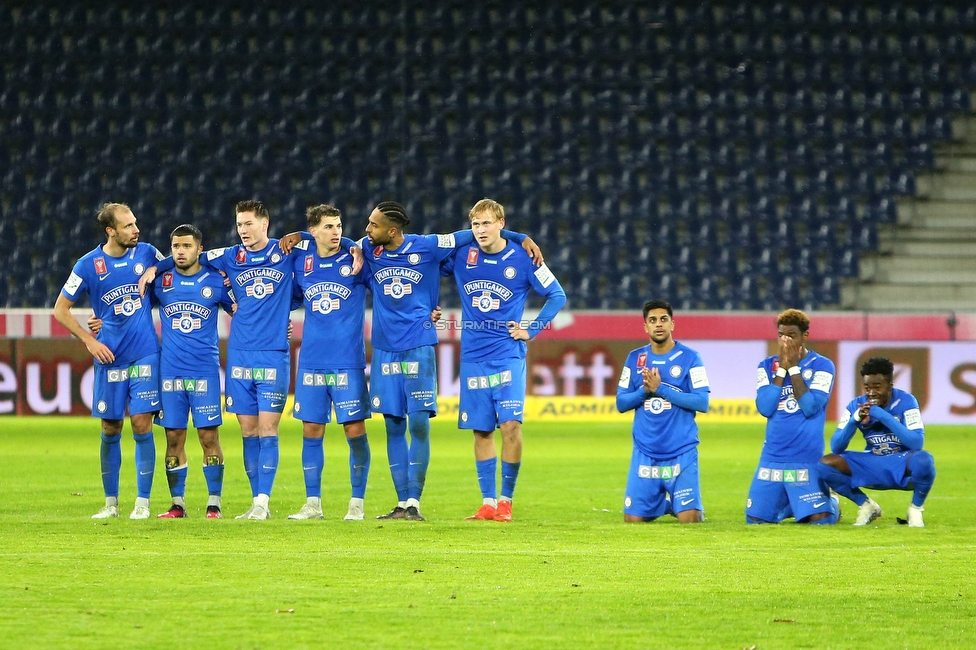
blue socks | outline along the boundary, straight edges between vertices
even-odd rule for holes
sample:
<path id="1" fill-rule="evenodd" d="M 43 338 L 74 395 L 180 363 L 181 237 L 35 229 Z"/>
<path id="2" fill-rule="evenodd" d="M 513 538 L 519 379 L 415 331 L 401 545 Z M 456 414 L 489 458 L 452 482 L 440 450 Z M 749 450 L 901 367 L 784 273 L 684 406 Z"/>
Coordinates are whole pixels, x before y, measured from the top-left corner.
<path id="1" fill-rule="evenodd" d="M 260 439 L 255 435 L 250 437 L 243 437 L 243 459 L 245 472 L 249 480 L 252 493 L 252 497 L 256 497 L 258 493 L 258 472 L 260 448 Z"/>
<path id="2" fill-rule="evenodd" d="M 836 492 L 849 499 L 859 506 L 864 504 L 867 500 L 867 495 L 857 488 L 853 488 L 851 484 L 852 478 L 839 470 L 822 462 L 817 465 L 817 470 L 821 480 Z"/>
<path id="3" fill-rule="evenodd" d="M 258 437 L 259 443 L 258 493 L 263 494 L 270 497 L 275 479 L 279 458 L 279 440 L 278 436 Z"/>
<path id="4" fill-rule="evenodd" d="M 121 434 L 109 435 L 101 433 L 100 457 L 101 473 L 104 493 L 106 497 L 118 497 L 121 465 Z"/>
<path id="5" fill-rule="evenodd" d="M 482 497 L 486 499 L 497 499 L 496 471 L 497 469 L 497 457 L 493 457 L 485 460 L 476 460 L 476 466 L 478 481 L 482 493 Z"/>
<path id="6" fill-rule="evenodd" d="M 502 482 L 501 497 L 512 500 L 521 464 L 520 462 L 516 463 L 509 463 L 502 460 Z"/>
<path id="7" fill-rule="evenodd" d="M 141 434 L 132 434 L 136 444 L 135 451 L 135 462 L 137 474 L 137 496 L 146 499 L 150 497 L 156 460 L 155 446 L 152 431 Z M 116 496 L 118 491 L 117 482 L 116 483 Z"/>
<path id="8" fill-rule="evenodd" d="M 204 465 L 203 471 L 207 485 L 209 495 L 214 496 L 220 496 L 222 491 L 222 485 L 224 470 L 224 466 L 222 463 Z M 220 458 L 215 456 L 214 458 Z"/>
<path id="9" fill-rule="evenodd" d="M 923 450 L 915 453 L 911 456 L 908 463 L 908 467 L 911 473 L 911 482 L 914 487 L 914 491 L 912 501 L 912 505 L 918 507 L 922 507 L 933 484 L 936 476 L 936 473 L 933 456 L 928 452 Z"/>
<path id="10" fill-rule="evenodd" d="M 323 444 L 323 438 L 313 438 L 303 437 L 302 462 L 307 497 L 321 497 L 321 481 L 325 460 Z"/>
<path id="11" fill-rule="evenodd" d="M 349 449 L 350 480 L 352 489 L 352 498 L 364 499 L 371 457 L 367 434 L 352 438 L 347 438 Z"/>
<path id="12" fill-rule="evenodd" d="M 185 497 L 185 489 L 188 472 L 188 468 L 185 464 L 181 466 L 175 466 L 178 461 L 174 456 L 172 462 L 168 456 L 167 460 L 166 475 L 171 497 Z M 173 465 L 172 469 L 169 464 Z"/>
<path id="13" fill-rule="evenodd" d="M 425 411 L 420 411 L 409 414 L 409 425 L 411 437 L 409 452 L 408 479 L 408 498 L 420 500 L 424 487 L 430 459 L 430 428 L 429 413 Z"/>
<path id="14" fill-rule="evenodd" d="M 398 501 L 405 501 L 408 497 L 408 451 L 406 437 L 406 418 L 384 415 L 387 435 L 387 450 L 392 478 L 397 495 Z"/>

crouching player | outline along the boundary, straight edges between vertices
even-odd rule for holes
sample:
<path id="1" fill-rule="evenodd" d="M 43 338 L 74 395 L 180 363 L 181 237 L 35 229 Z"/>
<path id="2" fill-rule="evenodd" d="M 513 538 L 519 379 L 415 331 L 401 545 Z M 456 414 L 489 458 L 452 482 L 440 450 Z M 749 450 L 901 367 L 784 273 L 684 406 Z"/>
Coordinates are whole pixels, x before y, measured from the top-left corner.
<path id="1" fill-rule="evenodd" d="M 832 497 L 817 471 L 818 462 L 823 453 L 826 406 L 833 386 L 834 366 L 832 361 L 805 347 L 809 332 L 809 318 L 800 310 L 788 309 L 777 317 L 779 355 L 765 358 L 759 365 L 756 404 L 758 411 L 767 419 L 766 434 L 758 468 L 754 475 L 747 500 L 746 523 L 777 523 L 792 516 L 797 523 L 834 524 L 840 517 L 838 498 Z"/>
<path id="2" fill-rule="evenodd" d="M 672 307 L 667 301 L 653 300 L 643 306 L 644 328 L 651 343 L 631 352 L 622 370 L 615 401 L 619 412 L 634 410 L 633 435 L 634 445 L 625 498 L 624 522 L 648 522 L 671 513 L 682 523 L 695 523 L 703 520 L 703 508 L 700 492 L 697 448 L 699 441 L 695 413 L 708 411 L 710 389 L 704 366 L 699 353 L 673 339 L 674 324 Z"/>
<path id="3" fill-rule="evenodd" d="M 364 272 L 354 273 L 352 254 L 341 249 L 342 224 L 340 211 L 329 204 L 309 207 L 306 213 L 309 231 L 315 240 L 299 242 L 295 248 L 293 267 L 295 292 L 305 307 L 304 335 L 299 359 L 295 394 L 294 417 L 303 422 L 302 464 L 306 490 L 306 502 L 298 512 L 287 517 L 294 520 L 322 519 L 321 485 L 324 463 L 323 438 L 334 404 L 337 422 L 343 426 L 349 447 L 349 462 L 352 493 L 345 520 L 364 520 L 364 500 L 370 463 L 370 451 L 364 420 L 370 417 L 369 398 L 365 374 L 365 352 L 364 333 L 365 299 L 368 277 Z"/>
<path id="4" fill-rule="evenodd" d="M 913 497 L 907 513 L 907 524 L 911 527 L 923 527 L 923 505 L 935 479 L 936 473 L 932 455 L 923 449 L 924 429 L 917 400 L 913 395 L 893 386 L 893 364 L 888 358 L 874 357 L 867 360 L 860 369 L 864 394 L 850 402 L 840 419 L 837 430 L 831 438 L 831 453 L 821 458 L 820 473 L 826 483 L 838 493 L 850 499 L 860 507 L 854 526 L 865 526 L 882 515 L 882 508 L 862 491 L 862 487 L 881 490 L 913 490 Z M 859 430 L 867 443 L 864 451 L 847 451 L 848 445 Z"/>

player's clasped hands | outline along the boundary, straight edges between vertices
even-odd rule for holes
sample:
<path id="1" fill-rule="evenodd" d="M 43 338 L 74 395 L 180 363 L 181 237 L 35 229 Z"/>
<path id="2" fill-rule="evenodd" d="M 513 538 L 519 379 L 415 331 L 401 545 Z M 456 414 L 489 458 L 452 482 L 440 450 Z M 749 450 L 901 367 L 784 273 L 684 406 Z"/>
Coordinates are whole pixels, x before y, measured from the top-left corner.
<path id="1" fill-rule="evenodd" d="M 645 367 L 642 373 L 644 390 L 648 393 L 654 394 L 661 385 L 661 378 L 660 373 L 657 368 L 649 369 Z"/>
<path id="2" fill-rule="evenodd" d="M 778 339 L 779 343 L 779 351 L 778 356 L 779 366 L 785 368 L 789 368 L 799 363 L 800 359 L 800 345 L 790 337 L 781 335 Z"/>

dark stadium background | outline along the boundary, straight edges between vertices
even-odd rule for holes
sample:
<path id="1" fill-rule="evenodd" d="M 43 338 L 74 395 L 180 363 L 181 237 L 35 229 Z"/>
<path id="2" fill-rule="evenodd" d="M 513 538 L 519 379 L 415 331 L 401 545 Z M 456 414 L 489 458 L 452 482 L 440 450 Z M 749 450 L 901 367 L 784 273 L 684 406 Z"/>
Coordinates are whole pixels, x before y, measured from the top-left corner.
<path id="1" fill-rule="evenodd" d="M 5 2 L 0 5 L 0 210 L 0 240 L 8 247 L 0 264 L 0 307 L 51 306 L 74 261 L 104 239 L 94 230 L 94 212 L 103 201 L 128 201 L 142 226 L 142 239 L 167 251 L 169 231 L 181 222 L 197 223 L 211 247 L 236 242 L 232 205 L 242 198 L 261 197 L 271 208 L 274 236 L 302 226 L 305 206 L 330 201 L 344 211 L 349 235 L 358 237 L 371 205 L 393 197 L 406 205 L 416 233 L 451 231 L 464 226 L 468 208 L 479 198 L 491 196 L 508 207 L 510 227 L 530 234 L 541 244 L 574 309 L 637 308 L 648 297 L 668 298 L 680 309 L 854 308 L 840 287 L 856 284 L 864 257 L 877 254 L 898 220 L 897 204 L 919 193 L 919 177 L 935 169 L 935 150 L 953 139 L 953 121 L 970 110 L 969 85 L 976 81 L 976 6 L 949 2 L 566 2 L 540 3 L 338 0 L 330 2 Z M 457 306 L 453 291 L 443 291 L 444 306 Z"/>

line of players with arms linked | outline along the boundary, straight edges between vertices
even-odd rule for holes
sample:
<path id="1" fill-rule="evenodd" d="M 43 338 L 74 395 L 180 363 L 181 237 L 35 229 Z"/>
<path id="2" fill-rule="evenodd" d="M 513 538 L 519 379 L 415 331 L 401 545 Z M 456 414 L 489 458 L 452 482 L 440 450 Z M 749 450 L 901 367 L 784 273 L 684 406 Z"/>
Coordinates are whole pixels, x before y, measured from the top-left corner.
<path id="1" fill-rule="evenodd" d="M 268 211 L 260 201 L 241 201 L 235 208 L 240 245 L 203 252 L 201 231 L 187 224 L 172 231 L 170 259 L 140 240 L 135 217 L 125 203 L 105 204 L 96 217 L 108 240 L 77 262 L 54 307 L 57 319 L 86 344 L 96 363 L 92 412 L 102 423 L 100 456 L 105 505 L 92 518 L 117 517 L 123 419 L 128 410 L 136 447 L 137 498 L 130 519 L 146 519 L 156 459 L 151 427 L 154 421 L 167 431 L 166 472 L 173 504 L 160 518 L 186 517 L 185 486 L 188 470 L 184 447 L 190 412 L 203 449 L 208 518 L 220 518 L 224 464 L 217 431 L 221 421 L 217 320 L 219 308 L 233 314 L 227 352 L 226 407 L 238 417 L 243 436 L 244 468 L 252 489 L 252 506 L 237 518 L 267 520 L 278 463 L 278 428 L 291 377 L 288 338 L 289 311 L 304 305 L 305 325 L 297 372 L 294 415 L 303 422 L 302 462 L 307 501 L 290 519 L 322 519 L 323 434 L 334 409 L 349 444 L 351 496 L 345 520 L 362 520 L 371 455 L 364 422 L 373 412 L 384 415 L 390 470 L 399 503 L 377 519 L 423 520 L 420 504 L 430 457 L 430 418 L 436 415 L 435 353 L 439 275 L 454 276 L 462 301 L 459 428 L 474 431 L 476 469 L 484 504 L 468 519 L 509 521 L 522 453 L 521 425 L 526 389 L 526 342 L 547 326 L 567 300 L 531 238 L 506 230 L 503 206 L 483 198 L 469 211 L 470 230 L 423 236 L 404 233 L 409 219 L 400 203 L 383 201 L 372 212 L 360 243 L 342 237 L 341 212 L 326 204 L 307 209 L 308 231 L 270 240 Z M 839 493 L 860 506 L 855 525 L 865 525 L 881 516 L 881 509 L 861 488 L 913 490 L 907 525 L 921 527 L 923 504 L 936 475 L 932 455 L 922 449 L 924 431 L 916 398 L 894 387 L 891 361 L 873 357 L 861 369 L 864 393 L 848 405 L 831 440 L 831 454 L 822 457 L 826 405 L 833 387 L 834 363 L 806 347 L 810 321 L 803 312 L 791 308 L 777 317 L 779 353 L 759 363 L 756 407 L 768 420 L 762 453 L 747 497 L 746 522 L 776 523 L 790 517 L 801 523 L 832 524 L 840 519 Z M 649 344 L 630 353 L 622 370 L 616 397 L 618 411 L 634 410 L 633 450 L 624 503 L 624 521 L 641 523 L 669 514 L 686 524 L 704 519 L 699 477 L 696 412 L 708 412 L 710 386 L 700 354 L 673 339 L 673 308 L 665 301 L 649 301 L 642 311 Z M 372 356 L 369 386 L 365 374 L 365 289 L 373 293 Z M 70 314 L 70 307 L 86 292 L 91 298 L 93 335 Z M 523 321 L 523 309 L 530 290 L 547 299 L 536 319 Z M 501 492 L 498 496 L 495 429 L 501 429 Z M 159 305 L 163 346 L 156 337 L 150 309 Z M 867 444 L 863 452 L 846 449 L 859 429 Z"/>
<path id="2" fill-rule="evenodd" d="M 384 414 L 390 468 L 399 503 L 380 518 L 422 520 L 420 504 L 430 457 L 430 417 L 436 415 L 435 318 L 441 274 L 454 276 L 463 300 L 464 327 L 461 339 L 461 392 L 459 428 L 474 430 L 478 477 L 485 498 L 476 518 L 511 521 L 512 501 L 521 461 L 521 424 L 526 386 L 525 343 L 548 325 L 567 299 L 530 238 L 506 230 L 503 206 L 485 198 L 470 211 L 471 229 L 450 234 L 419 236 L 403 232 L 410 221 L 402 205 L 391 201 L 380 203 L 369 216 L 365 237 L 358 243 L 342 237 L 341 213 L 330 205 L 314 206 L 307 211 L 308 231 L 269 240 L 269 213 L 260 201 L 241 201 L 235 208 L 240 245 L 202 252 L 202 233 L 190 224 L 177 227 L 171 235 L 172 257 L 165 259 L 152 245 L 141 243 L 135 217 L 125 204 L 105 204 L 96 217 L 108 240 L 77 261 L 55 305 L 55 317 L 84 342 L 96 361 L 92 413 L 102 421 L 101 466 L 106 503 L 94 518 L 117 517 L 123 419 L 128 410 L 136 446 L 137 497 L 130 519 L 147 519 L 156 454 L 151 431 L 154 420 L 167 431 L 165 467 L 174 505 L 160 517 L 185 517 L 185 484 L 188 471 L 184 445 L 190 412 L 201 439 L 208 492 L 207 517 L 220 518 L 224 461 L 216 432 L 221 420 L 217 325 L 218 309 L 233 311 L 227 351 L 225 398 L 227 410 L 237 415 L 243 435 L 244 470 L 251 484 L 252 506 L 238 518 L 266 519 L 278 464 L 278 429 L 291 378 L 288 333 L 290 310 L 305 305 L 305 327 L 297 371 L 294 416 L 303 422 L 302 462 L 308 499 L 293 519 L 322 518 L 321 487 L 324 430 L 333 410 L 348 439 L 352 494 L 345 519 L 362 519 L 370 453 L 364 421 L 374 413 Z M 82 294 L 90 295 L 97 337 L 76 322 L 69 309 Z M 365 289 L 373 293 L 372 355 L 369 387 L 365 375 Z M 545 296 L 545 304 L 535 320 L 523 321 L 524 304 L 530 290 Z M 501 499 L 497 490 L 496 427 L 502 429 Z M 150 311 L 158 304 L 162 326 L 161 349 Z"/>

